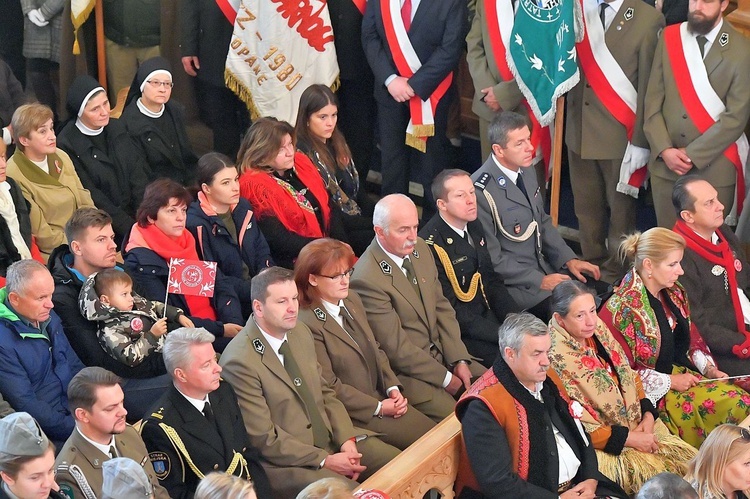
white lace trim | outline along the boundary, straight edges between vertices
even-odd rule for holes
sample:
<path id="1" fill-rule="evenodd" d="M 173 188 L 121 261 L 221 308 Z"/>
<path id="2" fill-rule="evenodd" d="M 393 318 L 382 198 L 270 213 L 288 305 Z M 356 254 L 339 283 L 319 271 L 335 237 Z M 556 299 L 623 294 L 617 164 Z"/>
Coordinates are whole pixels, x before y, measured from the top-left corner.
<path id="1" fill-rule="evenodd" d="M 650 369 L 639 369 L 638 372 L 642 379 L 643 386 L 646 396 L 652 403 L 656 407 L 659 400 L 664 397 L 671 387 L 671 379 L 669 375 Z"/>
<path id="2" fill-rule="evenodd" d="M 707 354 L 700 350 L 696 350 L 690 353 L 690 357 L 692 361 L 700 373 L 705 376 L 707 375 L 706 372 L 708 368 L 716 366 L 716 363 L 710 354 Z"/>

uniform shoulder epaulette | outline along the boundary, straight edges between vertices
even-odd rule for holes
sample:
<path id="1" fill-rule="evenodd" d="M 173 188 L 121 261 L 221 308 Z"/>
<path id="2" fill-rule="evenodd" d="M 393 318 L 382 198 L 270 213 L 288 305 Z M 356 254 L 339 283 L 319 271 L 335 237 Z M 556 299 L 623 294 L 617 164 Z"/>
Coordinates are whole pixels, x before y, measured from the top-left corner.
<path id="1" fill-rule="evenodd" d="M 491 177 L 492 176 L 488 173 L 484 173 L 480 175 L 480 176 L 474 183 L 474 185 L 482 190 L 486 189 L 486 188 L 490 181 Z"/>
<path id="2" fill-rule="evenodd" d="M 428 238 L 424 240 L 426 244 L 430 245 L 431 247 L 434 243 L 434 233 L 431 233 Z"/>

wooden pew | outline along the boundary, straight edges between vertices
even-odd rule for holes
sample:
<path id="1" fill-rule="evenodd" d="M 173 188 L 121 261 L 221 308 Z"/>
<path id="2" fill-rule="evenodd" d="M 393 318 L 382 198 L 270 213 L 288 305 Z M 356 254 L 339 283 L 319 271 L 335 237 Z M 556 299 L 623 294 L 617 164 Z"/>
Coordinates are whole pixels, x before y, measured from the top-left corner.
<path id="1" fill-rule="evenodd" d="M 430 490 L 436 490 L 446 499 L 453 499 L 455 494 L 453 488 L 457 474 L 460 448 L 461 426 L 453 413 L 440 423 L 367 480 L 360 485 L 362 490 L 376 489 L 386 493 L 393 499 L 421 499 Z"/>

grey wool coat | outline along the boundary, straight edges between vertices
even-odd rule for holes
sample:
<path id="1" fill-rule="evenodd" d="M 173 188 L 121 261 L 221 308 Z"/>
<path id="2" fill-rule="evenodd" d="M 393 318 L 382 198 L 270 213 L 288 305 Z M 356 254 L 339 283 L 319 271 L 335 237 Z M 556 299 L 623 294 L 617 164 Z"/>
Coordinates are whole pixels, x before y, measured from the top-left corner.
<path id="1" fill-rule="evenodd" d="M 27 58 L 47 59 L 59 63 L 61 54 L 61 40 L 63 16 L 62 15 L 66 0 L 20 0 L 21 5 L 24 16 L 24 30 L 23 55 Z M 50 23 L 43 27 L 37 26 L 29 20 L 27 16 L 30 11 L 39 8 L 42 16 Z"/>

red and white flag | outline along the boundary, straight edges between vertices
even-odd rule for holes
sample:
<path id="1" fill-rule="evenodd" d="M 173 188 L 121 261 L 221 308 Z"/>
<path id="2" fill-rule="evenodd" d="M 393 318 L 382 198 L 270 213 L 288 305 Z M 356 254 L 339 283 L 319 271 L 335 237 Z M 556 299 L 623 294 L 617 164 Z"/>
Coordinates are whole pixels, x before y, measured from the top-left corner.
<path id="1" fill-rule="evenodd" d="M 212 297 L 214 293 L 214 288 L 216 277 L 217 262 L 171 258 L 170 263 L 170 269 L 168 279 L 167 293 L 208 297 Z"/>

